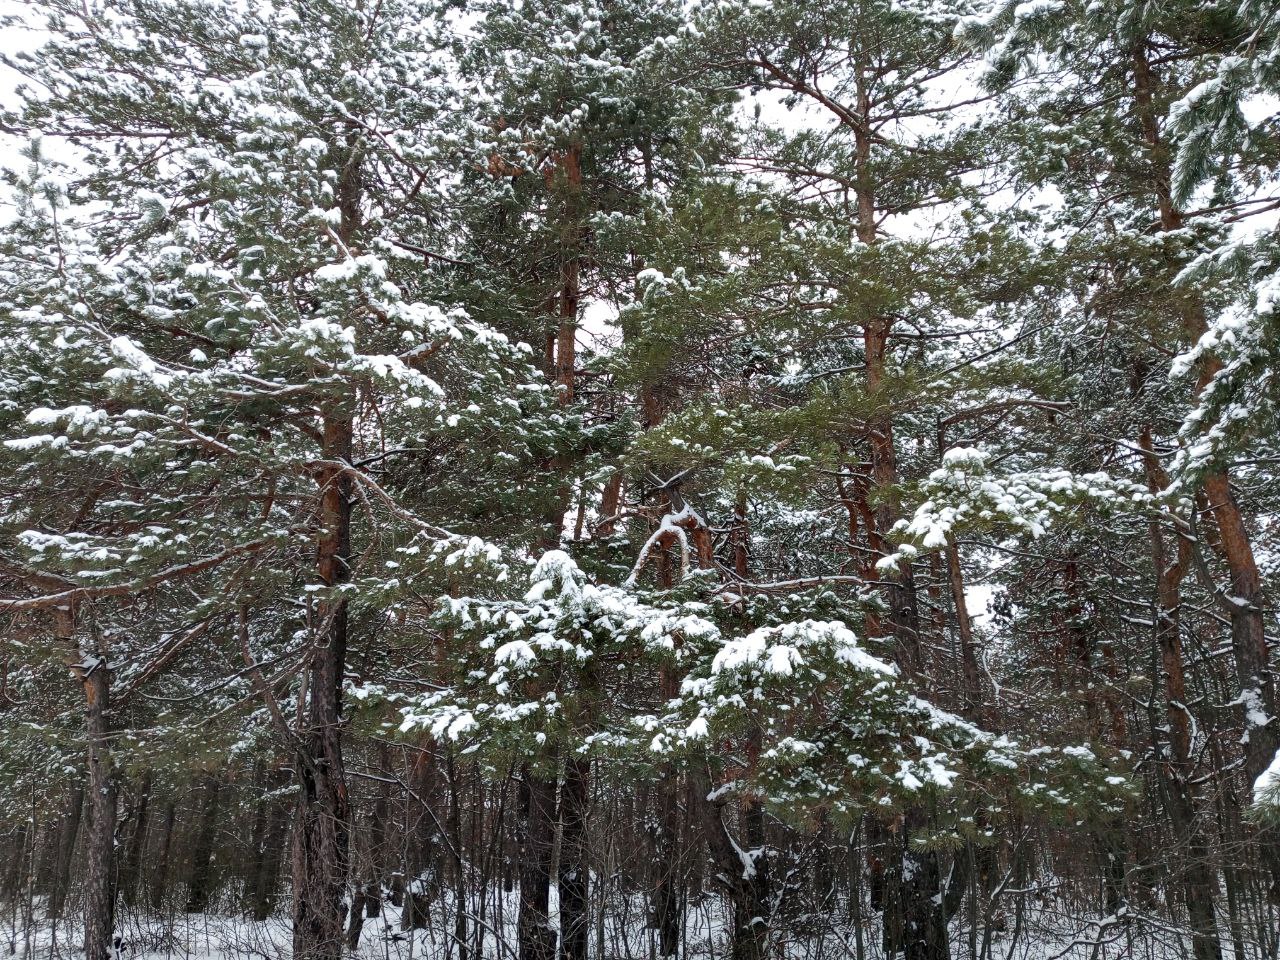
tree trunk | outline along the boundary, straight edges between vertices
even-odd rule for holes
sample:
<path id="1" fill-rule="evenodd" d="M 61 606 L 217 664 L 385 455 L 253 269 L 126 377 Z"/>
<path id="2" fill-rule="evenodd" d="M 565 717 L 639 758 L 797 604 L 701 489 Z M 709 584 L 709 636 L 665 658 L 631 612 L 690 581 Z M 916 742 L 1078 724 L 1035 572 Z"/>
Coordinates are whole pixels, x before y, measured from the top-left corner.
<path id="1" fill-rule="evenodd" d="M 882 845 L 884 863 L 880 891 L 883 920 L 883 944 L 887 956 L 903 956 L 906 960 L 946 960 L 949 954 L 945 912 L 945 902 L 937 856 L 933 851 L 921 852 L 911 848 L 911 838 L 926 827 L 925 811 L 917 806 L 908 809 L 896 825 L 877 831 Z"/>
<path id="2" fill-rule="evenodd" d="M 672 957 L 678 951 L 681 904 L 679 865 L 679 772 L 673 764 L 666 762 L 660 766 L 658 782 L 655 786 L 654 799 L 656 806 L 653 838 L 655 874 L 651 909 L 652 921 L 658 931 L 658 948 L 660 957 Z M 660 670 L 659 683 L 659 695 L 662 702 L 666 702 L 676 695 L 678 687 L 674 668 L 665 664 Z"/>
<path id="3" fill-rule="evenodd" d="M 283 862 L 284 850 L 289 828 L 288 807 L 279 800 L 273 798 L 270 802 L 270 812 L 263 845 L 258 857 L 259 865 L 255 872 L 255 881 L 252 893 L 252 915 L 255 921 L 262 922 L 268 919 L 274 911 L 278 892 L 280 871 Z"/>
<path id="4" fill-rule="evenodd" d="M 176 806 L 173 800 L 166 802 L 159 848 L 156 857 L 156 865 L 150 876 L 149 902 L 153 911 L 161 911 L 165 897 L 171 861 L 172 839 L 176 815 Z"/>
<path id="5" fill-rule="evenodd" d="M 439 770 L 434 743 L 428 738 L 423 742 L 412 769 L 418 800 L 417 815 L 410 827 L 406 853 L 406 882 L 402 894 L 403 909 L 401 915 L 401 929 L 425 929 L 429 916 L 428 909 L 438 861 L 437 851 L 442 845 L 441 827 L 434 813 L 440 792 Z"/>
<path id="6" fill-rule="evenodd" d="M 345 940 L 348 949 L 356 951 L 359 945 L 365 918 L 365 906 L 366 889 L 358 886 L 353 892 L 351 905 L 347 915 L 347 925 Z"/>
<path id="7" fill-rule="evenodd" d="M 905 810 L 897 830 L 888 834 L 883 917 L 886 952 L 903 955 L 906 960 L 947 960 L 949 954 L 943 889 L 937 851 L 912 849 L 911 838 L 927 829 L 927 811 L 918 804 Z M 919 633 L 918 600 L 912 571 L 909 564 L 891 582 L 888 588 L 890 630 L 895 640 L 895 657 L 905 677 L 921 682 L 923 672 L 922 649 Z M 873 451 L 880 445 L 879 453 L 873 452 L 873 478 L 880 488 L 896 482 L 896 469 L 892 457 L 892 441 L 887 420 L 873 430 L 880 432 L 881 441 L 873 440 Z M 897 510 L 887 496 L 876 510 L 876 525 L 882 538 L 897 519 Z"/>
<path id="8" fill-rule="evenodd" d="M 948 537 L 946 552 L 947 567 L 956 617 L 962 663 L 964 715 L 971 720 L 977 720 L 981 711 L 981 689 L 977 655 L 967 603 L 962 570 L 958 548 L 953 538 Z"/>
<path id="9" fill-rule="evenodd" d="M 86 727 L 89 743 L 89 832 L 85 855 L 84 951 L 86 960 L 104 960 L 113 954 L 115 895 L 114 849 L 117 812 L 117 785 L 110 748 L 110 694 L 111 672 L 103 650 L 99 649 L 92 664 L 87 667 L 82 680 L 86 698 Z"/>
<path id="10" fill-rule="evenodd" d="M 621 469 L 615 469 L 610 475 L 603 489 L 599 514 L 600 518 L 593 532 L 594 537 L 600 539 L 613 536 L 616 530 L 616 518 L 619 512 L 621 500 L 623 475 Z"/>
<path id="11" fill-rule="evenodd" d="M 940 869 L 936 851 L 917 851 L 910 848 L 911 836 L 925 827 L 928 819 L 923 808 L 916 806 L 905 811 L 900 829 L 889 838 L 884 907 L 885 948 L 891 953 L 902 953 L 907 960 L 945 960 L 949 957 Z M 891 578 L 886 588 L 890 632 L 894 639 L 895 661 L 908 680 L 922 683 L 924 671 L 923 653 L 919 625 L 918 599 L 912 567 L 906 562 Z M 901 514 L 894 493 L 898 480 L 891 417 L 885 412 L 874 414 L 870 426 L 871 477 L 881 497 L 874 512 L 876 533 L 881 544 Z M 876 318 L 869 322 L 863 334 L 867 360 L 867 392 L 873 396 L 879 393 L 885 372 L 889 321 Z"/>
<path id="12" fill-rule="evenodd" d="M 386 841 L 386 823 L 390 784 L 388 754 L 386 742 L 378 742 L 379 766 L 382 781 L 378 796 L 369 814 L 367 838 L 360 871 L 363 881 L 356 877 L 352 898 L 352 904 L 348 916 L 346 939 L 348 948 L 354 951 L 358 949 L 364 921 L 380 915 L 383 869 Z"/>
<path id="13" fill-rule="evenodd" d="M 367 904 L 368 916 L 372 919 L 380 914 L 383 891 L 386 885 L 389 857 L 389 848 L 387 832 L 392 780 L 389 748 L 385 741 L 378 741 L 379 771 L 383 779 L 371 817 L 370 830 L 370 878 L 376 897 L 375 904 Z"/>
<path id="14" fill-rule="evenodd" d="M 655 820 L 653 835 L 655 873 L 651 906 L 651 921 L 658 931 L 658 950 L 661 957 L 674 957 L 678 951 L 683 902 L 679 799 L 681 788 L 680 772 L 672 762 L 664 762 L 659 767 L 658 780 L 654 790 Z M 674 664 L 663 664 L 659 669 L 658 686 L 659 701 L 664 704 L 677 696 L 679 689 L 679 676 Z M 661 589 L 670 589 L 675 583 L 674 572 L 665 549 L 658 554 L 658 584 Z M 666 491 L 665 513 L 676 511 L 673 491 Z M 660 401 L 656 407 L 659 412 L 664 408 Z M 647 424 L 650 428 L 657 425 L 657 420 Z"/>
<path id="15" fill-rule="evenodd" d="M 72 864 L 85 801 L 85 788 L 83 780 L 73 788 L 67 799 L 64 817 L 56 835 L 56 842 L 53 848 L 52 865 L 49 878 L 49 894 L 47 912 L 49 919 L 58 921 L 62 917 L 70 884 Z"/>
<path id="16" fill-rule="evenodd" d="M 519 914 L 517 924 L 519 960 L 554 960 L 556 953 L 556 936 L 550 925 L 549 896 L 555 833 L 556 784 L 554 780 L 533 770 L 526 763 L 522 771 L 521 790 L 524 830 L 521 846 L 520 867 Z"/>
<path id="17" fill-rule="evenodd" d="M 251 805 L 253 810 L 253 824 L 251 831 L 245 870 L 243 893 L 243 906 L 246 911 L 252 911 L 252 899 L 259 883 L 264 865 L 263 858 L 267 827 L 270 817 L 271 807 L 266 801 L 266 795 L 269 789 L 263 763 L 260 759 L 255 765 L 253 784 L 253 797 Z"/>
<path id="18" fill-rule="evenodd" d="M 723 818 L 724 799 L 711 800 L 711 781 L 704 770 L 690 775 L 694 778 L 692 794 L 711 857 L 717 871 L 717 879 L 729 895 L 733 910 L 733 927 L 731 937 L 731 960 L 764 960 L 768 953 L 770 926 L 770 890 L 768 861 L 765 856 L 764 813 L 756 798 L 744 797 L 742 803 L 742 819 L 745 830 L 744 842 L 740 844 L 731 838 Z"/>
<path id="19" fill-rule="evenodd" d="M 1232 645 L 1244 730 L 1244 767 L 1251 786 L 1267 768 L 1280 746 L 1280 723 L 1276 716 L 1276 699 L 1265 632 L 1262 583 L 1246 524 L 1231 488 L 1229 475 L 1222 469 L 1203 477 L 1203 486 L 1218 533 L 1221 553 L 1229 571 L 1230 591 L 1228 598 Z M 1148 55 L 1148 40 L 1142 39 L 1134 44 L 1132 61 L 1134 98 L 1143 130 L 1162 232 L 1174 232 L 1183 228 L 1183 214 L 1172 201 L 1170 153 L 1161 132 L 1155 104 L 1157 79 Z M 1264 862 L 1272 876 L 1272 900 L 1280 900 L 1280 839 L 1274 826 L 1262 826 L 1261 844 Z M 1183 302 L 1182 319 L 1188 341 L 1194 345 L 1203 335 L 1207 327 L 1203 298 L 1191 291 Z M 1221 369 L 1221 361 L 1211 352 L 1201 359 L 1195 393 L 1200 396 Z"/>
<path id="20" fill-rule="evenodd" d="M 11 840 L 4 845 L 4 849 L 8 856 L 8 866 L 5 872 L 3 884 L 0 888 L 0 899 L 15 904 L 24 890 L 27 870 L 31 862 L 27 852 L 28 841 L 34 839 L 35 833 L 28 825 L 21 825 L 14 832 Z"/>
<path id="21" fill-rule="evenodd" d="M 204 793 L 198 830 L 192 855 L 192 863 L 186 913 L 203 913 L 207 910 L 211 888 L 215 833 L 218 822 L 222 784 L 218 776 L 211 774 L 205 776 Z"/>
<path id="22" fill-rule="evenodd" d="M 467 877 L 462 828 L 460 780 L 452 749 L 447 749 L 445 756 L 449 788 L 448 821 L 454 890 L 454 944 L 457 948 L 459 960 L 468 960 L 468 926 Z M 549 899 L 548 895 L 548 917 L 549 913 Z"/>
<path id="23" fill-rule="evenodd" d="M 1268 652 L 1263 615 L 1264 603 L 1260 576 L 1243 517 L 1225 474 L 1217 473 L 1205 478 L 1204 487 L 1216 525 L 1222 554 L 1229 569 L 1231 589 L 1229 597 L 1232 645 L 1245 732 L 1245 770 L 1251 785 L 1267 768 L 1277 752 L 1276 707 L 1274 686 L 1268 666 Z M 1278 862 L 1272 865 L 1273 870 L 1280 869 Z"/>
<path id="24" fill-rule="evenodd" d="M 553 312 L 555 327 L 547 334 L 547 360 L 557 388 L 558 405 L 567 408 L 573 403 L 576 389 L 576 356 L 577 318 L 580 302 L 580 225 L 577 220 L 581 189 L 581 145 L 573 144 L 560 156 L 559 165 L 563 180 L 560 184 L 565 200 L 561 228 L 567 244 L 560 251 L 559 288 L 547 301 L 547 311 Z M 569 459 L 562 454 L 549 459 L 548 470 L 562 479 L 546 514 L 547 528 L 541 545 L 547 550 L 558 549 L 563 535 L 564 516 L 569 507 L 573 491 L 568 481 Z"/>
<path id="25" fill-rule="evenodd" d="M 561 792 L 561 840 L 558 879 L 560 930 L 559 960 L 586 960 L 588 947 L 589 862 L 586 831 L 589 791 L 590 760 L 575 755 L 566 760 L 564 780 Z"/>
<path id="26" fill-rule="evenodd" d="M 151 794 L 152 790 L 152 773 L 148 769 L 144 774 L 138 788 L 138 795 L 133 817 L 134 824 L 125 856 L 120 868 L 119 887 L 125 905 L 133 906 L 136 902 L 141 871 L 142 857 L 148 833 Z"/>
<path id="27" fill-rule="evenodd" d="M 1214 901 L 1218 884 L 1215 871 L 1211 867 L 1203 830 L 1197 828 L 1193 776 L 1192 741 L 1185 683 L 1180 614 L 1182 605 L 1180 585 L 1191 562 L 1191 548 L 1187 540 L 1179 536 L 1176 559 L 1170 559 L 1159 520 L 1153 519 L 1149 526 L 1152 559 L 1157 581 L 1156 637 L 1164 673 L 1165 689 L 1165 712 L 1169 741 L 1159 769 L 1166 808 L 1181 861 L 1181 883 L 1187 907 L 1195 960 L 1222 960 Z M 1154 493 L 1160 493 L 1169 483 L 1156 455 L 1150 427 L 1145 425 L 1139 438 L 1148 487 Z"/>
<path id="28" fill-rule="evenodd" d="M 581 157 L 581 146 L 575 144 L 566 151 L 563 161 L 563 168 L 566 179 L 567 200 L 565 213 L 568 224 L 569 248 L 563 252 L 560 270 L 559 323 L 557 331 L 555 361 L 555 379 L 560 391 L 561 405 L 572 404 L 575 395 L 577 318 L 580 296 L 579 226 L 576 221 L 582 184 L 580 161 Z"/>
<path id="29" fill-rule="evenodd" d="M 344 942 L 344 896 L 348 871 L 349 804 L 341 745 L 342 689 L 347 640 L 348 608 L 344 595 L 331 593 L 317 606 L 319 632 L 305 676 L 308 698 L 303 727 L 297 738 L 296 760 L 299 791 L 295 812 L 292 858 L 293 892 L 293 955 L 296 960 L 339 960 Z M 348 580 L 350 551 L 351 479 L 341 465 L 351 463 L 352 426 L 349 411 L 330 411 L 323 423 L 323 460 L 334 464 L 319 471 L 323 533 L 318 544 L 317 572 L 322 583 L 331 590 Z"/>
<path id="30" fill-rule="evenodd" d="M 364 921 L 378 917 L 381 913 L 383 882 L 385 876 L 386 834 L 390 785 L 388 748 L 384 740 L 378 743 L 379 767 L 382 781 L 377 799 L 370 813 L 368 835 L 363 872 L 365 878 L 363 884 L 358 882 L 353 893 L 351 910 L 348 917 L 347 946 L 353 951 L 358 949 Z"/>

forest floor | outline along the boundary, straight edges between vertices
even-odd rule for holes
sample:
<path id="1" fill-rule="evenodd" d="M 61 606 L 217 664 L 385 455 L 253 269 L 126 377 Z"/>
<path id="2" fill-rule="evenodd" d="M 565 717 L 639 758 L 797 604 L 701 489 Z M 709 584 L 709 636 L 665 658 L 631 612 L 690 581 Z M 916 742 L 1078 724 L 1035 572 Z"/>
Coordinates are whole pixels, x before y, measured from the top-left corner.
<path id="1" fill-rule="evenodd" d="M 1155 927 L 1138 917 L 1129 922 L 1073 917 L 1068 909 L 1043 909 L 1026 915 L 1017 938 L 1008 930 L 992 930 L 984 960 L 1184 960 L 1190 951 L 1180 932 L 1163 925 Z M 289 919 L 283 913 L 263 923 L 232 915 L 174 913 L 170 915 L 121 916 L 118 960 L 287 960 L 290 953 Z M 348 954 L 360 960 L 460 960 L 452 934 L 452 916 L 443 903 L 435 903 L 427 927 L 412 931 L 403 930 L 399 910 L 387 904 L 380 917 L 365 920 L 358 950 Z M 777 945 L 775 955 L 786 960 L 885 960 L 876 929 L 868 925 L 860 939 L 853 925 L 834 916 L 806 924 L 812 931 L 805 936 L 792 935 Z M 70 960 L 81 956 L 78 931 L 72 921 L 53 923 L 37 915 L 33 921 L 10 915 L 0 928 L 0 954 L 28 960 Z M 614 922 L 596 930 L 592 950 L 593 960 L 651 960 L 655 953 L 650 932 L 636 924 L 642 905 L 629 905 Z M 728 960 L 727 929 L 717 903 L 710 899 L 689 908 L 683 955 L 691 960 Z M 468 960 L 516 960 L 515 902 L 502 904 L 500 923 L 485 919 L 483 942 L 469 944 Z M 951 953 L 954 960 L 971 960 L 982 953 L 981 932 L 974 938 L 962 921 L 952 923 Z M 1224 930 L 1224 956 L 1231 960 L 1230 938 Z"/>

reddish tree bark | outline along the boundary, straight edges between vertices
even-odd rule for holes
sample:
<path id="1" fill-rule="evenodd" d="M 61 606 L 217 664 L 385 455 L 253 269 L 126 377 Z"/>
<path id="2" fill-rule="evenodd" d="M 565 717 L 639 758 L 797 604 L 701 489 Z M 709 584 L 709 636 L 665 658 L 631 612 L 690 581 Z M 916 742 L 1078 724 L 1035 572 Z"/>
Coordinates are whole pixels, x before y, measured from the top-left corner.
<path id="1" fill-rule="evenodd" d="M 319 629 L 305 678 L 308 693 L 306 710 L 295 751 L 299 791 L 294 817 L 292 860 L 293 892 L 293 948 L 295 960 L 339 960 L 343 947 L 344 894 L 348 871 L 349 805 L 341 743 L 342 685 L 347 645 L 348 605 L 341 594 L 332 594 L 317 607 Z M 350 548 L 351 478 L 342 465 L 350 463 L 352 427 L 348 412 L 334 410 L 323 420 L 323 459 L 329 464 L 319 472 L 323 534 L 318 543 L 317 570 L 321 582 L 332 590 L 348 579 Z"/>

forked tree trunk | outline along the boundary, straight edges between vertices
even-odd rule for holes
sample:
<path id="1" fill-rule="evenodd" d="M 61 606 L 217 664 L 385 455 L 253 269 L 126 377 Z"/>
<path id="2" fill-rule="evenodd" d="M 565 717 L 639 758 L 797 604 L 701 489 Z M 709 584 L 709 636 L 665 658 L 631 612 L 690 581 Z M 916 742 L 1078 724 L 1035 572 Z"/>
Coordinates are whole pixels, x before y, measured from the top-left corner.
<path id="1" fill-rule="evenodd" d="M 678 951 L 683 897 L 684 893 L 681 856 L 679 799 L 681 792 L 680 770 L 672 763 L 667 761 L 660 764 L 654 794 L 653 858 L 654 878 L 650 907 L 652 924 L 658 931 L 658 953 L 660 957 L 674 957 Z M 676 666 L 665 662 L 659 669 L 658 684 L 659 703 L 667 703 L 678 694 L 680 680 Z M 665 407 L 658 390 L 648 390 L 645 397 L 646 429 L 653 429 L 660 421 Z M 657 571 L 658 587 L 669 590 L 675 583 L 674 570 L 665 549 L 658 556 Z M 671 493 L 667 492 L 663 510 L 668 513 L 676 511 Z"/>
<path id="2" fill-rule="evenodd" d="M 711 782 L 705 771 L 691 772 L 692 784 L 691 794 L 716 871 L 716 879 L 728 895 L 732 907 L 733 925 L 730 942 L 731 960 L 764 960 L 768 955 L 769 934 L 771 929 L 769 862 L 765 856 L 764 811 L 753 798 L 743 798 L 741 815 L 745 833 L 741 843 L 732 838 L 723 817 L 724 798 L 711 800 Z"/>

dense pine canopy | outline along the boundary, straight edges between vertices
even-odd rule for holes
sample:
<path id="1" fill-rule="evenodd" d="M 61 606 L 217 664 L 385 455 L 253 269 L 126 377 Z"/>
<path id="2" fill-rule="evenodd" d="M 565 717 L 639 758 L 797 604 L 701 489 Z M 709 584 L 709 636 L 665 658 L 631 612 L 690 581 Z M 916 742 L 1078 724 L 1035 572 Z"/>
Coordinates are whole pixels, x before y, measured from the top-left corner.
<path id="1" fill-rule="evenodd" d="M 0 230 L 0 906 L 11 951 L 25 956 L 428 957 L 452 960 L 787 960 L 1274 959 L 1280 949 L 1280 732 L 1275 681 L 1280 557 L 1280 2 L 1257 0 L 34 0 L 5 7 L 4 208 Z"/>

